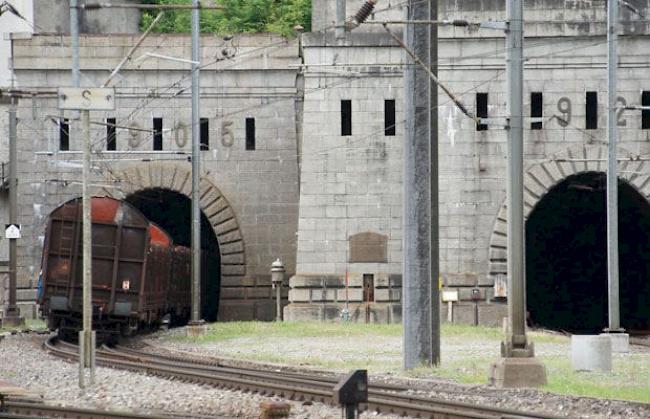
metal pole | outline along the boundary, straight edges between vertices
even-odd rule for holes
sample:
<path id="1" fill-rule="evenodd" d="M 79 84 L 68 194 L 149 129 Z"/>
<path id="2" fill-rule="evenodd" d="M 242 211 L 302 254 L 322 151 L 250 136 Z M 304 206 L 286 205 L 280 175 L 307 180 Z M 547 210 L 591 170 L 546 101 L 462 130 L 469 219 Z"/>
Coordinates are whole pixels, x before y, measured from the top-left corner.
<path id="1" fill-rule="evenodd" d="M 9 111 L 9 215 L 9 224 L 17 224 L 17 165 L 18 161 L 17 154 L 17 128 L 16 99 L 12 96 Z M 24 319 L 20 317 L 20 313 L 17 304 L 17 242 L 14 237 L 9 240 L 9 299 L 8 306 L 3 319 L 4 326 L 17 326 L 23 324 Z"/>
<path id="2" fill-rule="evenodd" d="M 277 284 L 276 295 L 276 321 L 281 322 L 282 320 L 281 299 L 282 282 L 281 284 Z"/>
<path id="3" fill-rule="evenodd" d="M 200 173 L 200 92 L 199 65 L 193 62 L 192 67 L 192 81 L 191 85 L 192 101 L 191 118 L 192 116 L 192 247 L 192 303 L 191 324 L 201 324 L 200 309 L 201 262 L 200 211 L 199 193 Z M 200 45 L 199 22 L 200 17 L 199 0 L 193 0 L 192 19 L 192 61 L 196 62 L 200 62 Z"/>
<path id="4" fill-rule="evenodd" d="M 79 335 L 79 387 L 85 388 L 85 379 L 84 368 L 90 368 L 90 377 L 89 384 L 94 384 L 94 361 L 95 357 L 94 334 L 92 327 L 92 243 L 91 199 L 88 187 L 90 172 L 91 144 L 90 133 L 90 119 L 88 110 L 83 110 L 81 114 L 83 138 L 82 201 L 82 259 L 83 263 L 82 322 L 83 328 Z M 70 0 L 70 13 L 72 60 L 72 80 L 75 87 L 80 87 L 79 44 L 79 23 L 78 0 Z"/>
<path id="5" fill-rule="evenodd" d="M 607 199 L 607 244 L 608 266 L 608 307 L 609 331 L 620 331 L 619 290 L 618 220 L 617 165 L 617 120 L 616 116 L 617 88 L 617 66 L 618 62 L 617 41 L 618 0 L 608 0 L 608 30 L 607 34 L 608 46 L 608 110 L 607 117 L 608 139 Z"/>
<path id="6" fill-rule="evenodd" d="M 507 174 L 508 178 L 507 191 L 508 198 L 507 249 L 507 266 L 509 278 L 508 285 L 508 311 L 510 324 L 509 349 L 518 349 L 527 347 L 525 313 L 524 235 L 523 194 L 523 0 L 508 0 L 506 9 L 509 28 L 506 34 L 507 66 L 507 88 L 509 124 L 508 135 L 508 163 Z"/>
<path id="7" fill-rule="evenodd" d="M 432 364 L 437 366 L 440 362 L 440 301 L 439 278 L 439 210 L 438 157 L 438 85 L 430 82 L 430 145 L 431 149 L 430 154 L 431 223 L 431 234 L 430 252 L 431 274 L 431 331 Z M 438 77 L 438 25 L 429 25 L 430 31 L 430 59 L 431 71 Z M 437 20 L 438 16 L 438 0 L 430 0 L 430 19 Z"/>
<path id="8" fill-rule="evenodd" d="M 336 0 L 336 24 L 335 35 L 336 39 L 345 39 L 345 30 L 344 26 L 346 17 L 346 0 Z"/>
<path id="9" fill-rule="evenodd" d="M 403 200 L 404 204 L 403 275 L 403 322 L 404 326 L 403 347 L 404 368 L 409 369 L 422 365 L 431 365 L 432 361 L 432 315 L 431 311 L 432 283 L 430 259 L 431 255 L 430 192 L 430 153 L 432 113 L 429 113 L 432 88 L 429 73 L 420 66 L 411 65 L 405 73 L 405 98 L 406 130 L 404 150 L 404 175 Z M 430 29 L 422 25 L 407 25 L 405 30 L 406 46 L 429 67 L 431 63 L 429 45 Z M 407 11 L 407 20 L 429 19 L 431 1 L 409 0 Z"/>
<path id="10" fill-rule="evenodd" d="M 83 138 L 84 146 L 82 176 L 82 216 L 83 264 L 83 338 L 85 351 L 80 354 L 80 361 L 84 367 L 91 369 L 90 384 L 93 384 L 94 368 L 92 361 L 94 358 L 94 349 L 92 334 L 92 304 L 91 300 L 92 288 L 92 242 L 91 197 L 89 191 L 89 182 L 91 158 L 90 118 L 88 109 L 81 112 Z"/>
<path id="11" fill-rule="evenodd" d="M 78 7 L 78 0 L 70 0 L 70 32 L 71 38 L 72 60 L 72 76 L 73 86 L 78 87 L 80 86 L 80 76 L 79 53 L 79 30 Z"/>

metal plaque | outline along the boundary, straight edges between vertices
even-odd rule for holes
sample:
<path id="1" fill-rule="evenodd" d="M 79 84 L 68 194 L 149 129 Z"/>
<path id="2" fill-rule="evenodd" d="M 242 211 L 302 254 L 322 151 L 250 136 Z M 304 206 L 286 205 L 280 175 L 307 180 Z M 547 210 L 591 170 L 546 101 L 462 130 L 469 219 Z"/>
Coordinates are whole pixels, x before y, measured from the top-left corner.
<path id="1" fill-rule="evenodd" d="M 21 237 L 21 228 L 19 224 L 6 224 L 5 227 L 5 238 L 10 239 L 20 239 Z"/>
<path id="2" fill-rule="evenodd" d="M 443 290 L 442 293 L 442 301 L 445 302 L 455 302 L 459 301 L 459 295 L 458 290 Z"/>
<path id="3" fill-rule="evenodd" d="M 58 88 L 59 109 L 84 110 L 115 110 L 115 95 L 114 88 Z"/>

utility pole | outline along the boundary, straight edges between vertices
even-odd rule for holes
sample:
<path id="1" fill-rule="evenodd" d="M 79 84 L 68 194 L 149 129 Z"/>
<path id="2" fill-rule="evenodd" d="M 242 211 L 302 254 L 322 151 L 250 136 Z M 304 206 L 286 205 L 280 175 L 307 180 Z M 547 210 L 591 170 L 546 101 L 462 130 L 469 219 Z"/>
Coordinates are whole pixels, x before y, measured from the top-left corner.
<path id="1" fill-rule="evenodd" d="M 432 83 L 430 78 L 430 101 L 429 106 L 430 114 L 430 162 L 431 214 L 430 227 L 431 231 L 430 248 L 431 278 L 431 348 L 432 354 L 431 361 L 432 365 L 438 365 L 440 361 L 440 316 L 439 253 L 439 199 L 438 146 L 439 142 L 438 127 L 438 83 Z M 427 25 L 430 29 L 430 65 L 432 73 L 437 77 L 438 73 L 438 25 Z M 430 13 L 430 20 L 438 21 L 438 0 L 431 0 L 429 5 Z"/>
<path id="2" fill-rule="evenodd" d="M 9 224 L 17 225 L 17 165 L 18 161 L 17 154 L 17 124 L 16 99 L 13 95 L 10 97 L 9 120 Z M 9 303 L 2 321 L 2 326 L 19 326 L 24 324 L 24 318 L 20 316 L 20 312 L 17 306 L 17 238 L 9 238 Z"/>
<path id="3" fill-rule="evenodd" d="M 537 387 L 547 383 L 545 367 L 534 357 L 534 345 L 528 342 L 526 335 L 526 317 L 524 251 L 523 173 L 523 17 L 523 0 L 506 0 L 507 26 L 506 35 L 507 69 L 508 147 L 507 192 L 508 200 L 507 209 L 508 213 L 507 232 L 508 306 L 509 328 L 506 341 L 502 343 L 502 358 L 491 368 L 491 379 L 499 387 Z"/>
<path id="4" fill-rule="evenodd" d="M 88 186 L 90 173 L 91 143 L 89 110 L 82 110 L 81 114 L 83 138 L 82 197 L 82 255 L 83 267 L 82 317 L 83 329 L 79 333 L 79 388 L 85 388 L 85 367 L 90 369 L 89 385 L 94 384 L 95 374 L 95 333 L 92 329 L 92 238 L 91 199 Z M 71 0 L 70 5 L 71 42 L 72 54 L 72 77 L 74 87 L 80 87 L 79 46 L 79 25 L 78 0 Z"/>
<path id="5" fill-rule="evenodd" d="M 191 252 L 192 256 L 192 299 L 191 326 L 199 326 L 203 323 L 200 310 L 201 270 L 201 230 L 200 207 L 200 85 L 200 26 L 200 0 L 193 0 L 192 19 L 192 80 L 191 84 L 192 104 L 191 108 L 192 128 L 192 240 Z"/>
<path id="6" fill-rule="evenodd" d="M 617 117 L 617 97 L 618 37 L 617 33 L 619 0 L 609 0 L 607 6 L 607 29 L 608 58 L 607 62 L 608 78 L 608 110 L 607 114 L 608 146 L 607 187 L 607 245 L 608 267 L 608 326 L 604 331 L 611 333 L 613 351 L 626 353 L 629 349 L 629 337 L 620 326 L 619 269 L 618 208 L 617 143 L 618 138 Z"/>
<path id="7" fill-rule="evenodd" d="M 404 225 L 403 288 L 402 313 L 404 328 L 403 345 L 404 367 L 410 369 L 422 365 L 432 365 L 439 361 L 439 347 L 433 348 L 434 338 L 439 344 L 439 336 L 433 337 L 433 318 L 438 318 L 438 313 L 433 314 L 434 303 L 431 298 L 437 298 L 438 277 L 432 278 L 434 262 L 437 268 L 437 255 L 431 241 L 438 233 L 433 231 L 438 226 L 432 224 L 433 205 L 437 203 L 437 197 L 431 195 L 438 190 L 432 178 L 438 171 L 431 166 L 438 155 L 432 148 L 437 146 L 434 121 L 438 114 L 432 109 L 432 98 L 437 92 L 427 71 L 419 65 L 412 65 L 405 71 L 405 98 L 406 132 L 404 151 Z M 429 69 L 432 64 L 432 38 L 436 33 L 431 25 L 421 25 L 407 24 L 405 31 L 406 45 Z M 430 13 L 437 7 L 437 0 L 409 0 L 407 11 L 407 20 L 431 20 L 436 17 Z"/>

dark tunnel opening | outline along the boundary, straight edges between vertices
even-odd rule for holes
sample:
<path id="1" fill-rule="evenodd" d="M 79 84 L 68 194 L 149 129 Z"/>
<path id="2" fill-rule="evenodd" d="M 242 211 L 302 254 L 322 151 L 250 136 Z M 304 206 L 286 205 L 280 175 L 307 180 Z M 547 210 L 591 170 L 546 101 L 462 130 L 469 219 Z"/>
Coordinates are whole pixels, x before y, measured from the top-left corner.
<path id="1" fill-rule="evenodd" d="M 128 196 L 126 200 L 140 210 L 144 215 L 167 231 L 176 245 L 191 247 L 191 200 L 184 195 L 167 189 L 154 188 L 140 191 Z M 201 311 L 202 319 L 209 321 L 216 321 L 218 312 L 220 288 L 220 256 L 219 245 L 215 234 L 206 216 L 201 212 Z"/>
<path id="2" fill-rule="evenodd" d="M 607 274 L 606 177 L 604 173 L 588 172 L 569 177 L 551 189 L 539 202 L 531 213 L 526 224 L 526 269 L 527 305 L 532 326 L 578 333 L 598 333 L 608 326 Z M 619 270 L 621 326 L 629 331 L 650 329 L 650 205 L 633 187 L 619 179 Z"/>

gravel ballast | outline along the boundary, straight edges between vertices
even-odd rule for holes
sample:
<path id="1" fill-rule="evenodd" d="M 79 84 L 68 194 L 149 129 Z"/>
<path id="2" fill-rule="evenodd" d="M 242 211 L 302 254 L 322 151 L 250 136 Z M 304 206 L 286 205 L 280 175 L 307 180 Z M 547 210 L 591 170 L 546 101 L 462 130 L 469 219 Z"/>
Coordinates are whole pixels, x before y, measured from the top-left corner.
<path id="1" fill-rule="evenodd" d="M 530 389 L 499 389 L 486 385 L 474 385 L 460 384 L 449 379 L 406 377 L 402 371 L 395 370 L 393 366 L 400 363 L 401 337 L 386 337 L 375 339 L 352 334 L 348 336 L 308 337 L 243 336 L 214 342 L 198 343 L 183 341 L 181 328 L 156 334 L 143 340 L 150 345 L 149 351 L 155 352 L 160 351 L 184 352 L 218 358 L 242 360 L 274 358 L 268 354 L 282 354 L 282 362 L 269 362 L 268 366 L 287 365 L 324 370 L 313 366 L 310 361 L 317 359 L 325 364 L 340 365 L 347 360 L 351 365 L 364 356 L 371 359 L 371 379 L 394 384 L 407 384 L 415 395 L 471 403 L 494 406 L 530 412 L 553 414 L 563 417 L 593 419 L 599 418 L 650 419 L 650 404 L 625 401 L 563 395 Z M 444 356 L 443 363 L 451 363 L 455 358 L 478 359 L 488 353 L 498 359 L 498 346 L 491 342 L 463 337 L 443 338 L 442 352 Z M 537 354 L 548 357 L 563 357 L 571 353 L 568 344 L 549 341 L 536 345 Z M 650 361 L 650 348 L 632 345 L 630 354 L 616 354 L 619 363 L 630 356 L 647 357 Z M 477 367 L 483 370 L 487 382 L 487 362 Z M 325 370 L 341 373 L 347 370 L 334 367 Z"/>
<path id="2" fill-rule="evenodd" d="M 78 364 L 63 361 L 48 354 L 41 348 L 46 336 L 18 335 L 8 336 L 0 342 L 0 377 L 41 396 L 48 403 L 88 408 L 113 409 L 149 414 L 173 413 L 180 417 L 222 417 L 259 418 L 260 403 L 271 398 L 248 393 L 242 393 L 168 380 L 136 373 L 98 367 L 96 385 L 86 390 L 78 389 Z M 650 418 L 650 404 L 559 395 L 529 389 L 517 390 L 503 390 L 483 385 L 462 385 L 447 379 L 410 378 L 400 374 L 384 373 L 371 375 L 371 379 L 396 384 L 407 384 L 414 395 L 496 406 L 532 412 L 549 413 L 568 418 L 612 418 L 617 419 Z M 278 349 L 278 342 L 274 337 L 253 342 L 248 336 L 217 343 L 193 344 L 172 338 L 184 333 L 181 328 L 140 339 L 151 352 L 188 352 L 208 357 L 240 358 L 235 362 L 251 365 L 261 364 L 241 359 L 268 349 Z M 283 351 L 307 358 L 345 357 L 346 353 L 340 349 L 341 342 L 336 339 L 283 338 L 284 346 Z M 292 418 L 341 418 L 341 410 L 318 403 L 306 404 L 291 401 Z M 308 363 L 295 362 L 296 370 L 313 369 Z M 381 363 L 390 362 L 391 354 L 377 354 Z M 548 351 L 563 351 L 561 346 L 548 344 Z M 368 343 L 348 341 L 351 349 Z M 367 412 L 362 417 L 390 417 Z M 478 346 L 470 350 L 479 353 L 484 349 Z M 390 345 L 390 341 L 383 341 L 382 346 Z M 635 352 L 648 352 L 636 347 Z"/>
<path id="3" fill-rule="evenodd" d="M 100 367 L 96 368 L 96 383 L 91 389 L 81 390 L 78 386 L 78 364 L 66 362 L 46 353 L 41 347 L 46 337 L 19 334 L 5 337 L 0 343 L 0 379 L 27 390 L 41 398 L 49 404 L 87 408 L 119 410 L 147 414 L 175 414 L 179 417 L 244 418 L 258 418 L 260 413 L 260 403 L 273 399 L 253 394 L 219 389 L 164 379 L 141 374 Z M 306 404 L 291 401 L 291 418 L 341 418 L 340 410 L 320 403 Z M 390 416 L 376 415 L 386 418 Z"/>

